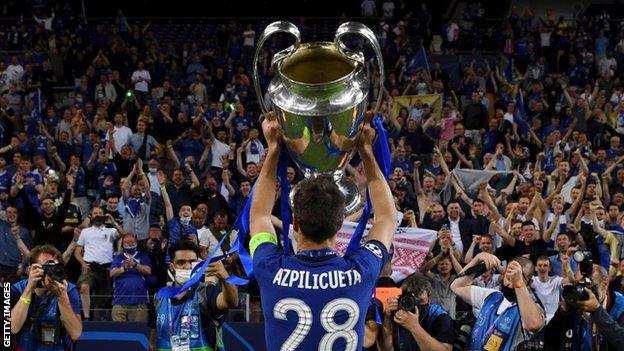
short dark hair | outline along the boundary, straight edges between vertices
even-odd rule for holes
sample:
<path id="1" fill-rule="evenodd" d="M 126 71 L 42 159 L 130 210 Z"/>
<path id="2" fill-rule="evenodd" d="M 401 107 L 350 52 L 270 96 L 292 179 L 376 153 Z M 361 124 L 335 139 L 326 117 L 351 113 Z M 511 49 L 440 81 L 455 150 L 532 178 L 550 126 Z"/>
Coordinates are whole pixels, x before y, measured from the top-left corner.
<path id="1" fill-rule="evenodd" d="M 228 212 L 226 210 L 220 209 L 214 213 L 213 218 L 218 217 L 228 217 Z"/>
<path id="2" fill-rule="evenodd" d="M 315 177 L 306 179 L 300 182 L 294 195 L 293 206 L 294 215 L 304 236 L 314 242 L 319 244 L 333 237 L 340 228 L 344 219 L 345 197 L 336 184 L 331 175 L 320 175 Z"/>
<path id="3" fill-rule="evenodd" d="M 476 198 L 472 200 L 473 203 L 477 202 L 478 203 L 485 204 L 484 201 L 478 198 Z"/>
<path id="4" fill-rule="evenodd" d="M 527 226 L 529 225 L 534 227 L 535 229 L 535 223 L 531 222 L 533 221 L 527 220 L 522 222 L 522 227 Z"/>
<path id="5" fill-rule="evenodd" d="M 58 262 L 64 265 L 65 264 L 61 253 L 58 249 L 51 245 L 41 245 L 35 247 L 30 251 L 29 264 L 31 265 L 37 262 L 40 255 L 44 254 L 48 254 L 55 257 Z"/>
<path id="6" fill-rule="evenodd" d="M 402 283 L 401 288 L 404 293 L 412 293 L 419 297 L 423 292 L 427 292 L 430 296 L 431 294 L 432 286 L 428 279 L 420 273 L 415 273 L 410 276 Z"/>
<path id="7" fill-rule="evenodd" d="M 192 251 L 196 253 L 199 258 L 199 253 L 200 251 L 198 246 L 193 242 L 189 240 L 179 240 L 169 247 L 169 254 L 172 260 L 175 256 L 176 251 Z"/>

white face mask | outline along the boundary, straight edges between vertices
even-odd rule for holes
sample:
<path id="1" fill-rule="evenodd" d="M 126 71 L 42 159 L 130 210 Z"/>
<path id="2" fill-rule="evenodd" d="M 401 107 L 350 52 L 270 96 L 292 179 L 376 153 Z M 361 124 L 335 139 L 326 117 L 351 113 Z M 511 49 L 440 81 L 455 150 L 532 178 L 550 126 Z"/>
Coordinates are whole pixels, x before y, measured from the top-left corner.
<path id="1" fill-rule="evenodd" d="M 184 216 L 180 217 L 180 223 L 183 225 L 189 225 L 191 220 L 191 217 L 189 216 Z"/>
<path id="2" fill-rule="evenodd" d="M 149 168 L 149 173 L 152 174 L 156 174 L 158 170 L 157 168 Z"/>
<path id="3" fill-rule="evenodd" d="M 190 279 L 191 275 L 191 269 L 175 269 L 175 282 L 178 284 L 182 285 L 186 283 Z"/>

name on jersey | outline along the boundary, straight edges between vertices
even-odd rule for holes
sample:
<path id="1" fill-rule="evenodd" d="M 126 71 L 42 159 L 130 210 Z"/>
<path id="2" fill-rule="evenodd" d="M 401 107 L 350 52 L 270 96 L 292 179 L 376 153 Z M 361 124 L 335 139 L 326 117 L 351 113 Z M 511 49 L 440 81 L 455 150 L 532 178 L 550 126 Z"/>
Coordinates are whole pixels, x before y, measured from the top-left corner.
<path id="1" fill-rule="evenodd" d="M 333 289 L 347 287 L 361 283 L 362 279 L 360 273 L 354 270 L 350 270 L 344 271 L 336 270 L 320 273 L 310 273 L 309 271 L 280 268 L 275 275 L 272 284 L 284 287 L 295 287 L 301 289 L 315 290 L 322 289 Z"/>

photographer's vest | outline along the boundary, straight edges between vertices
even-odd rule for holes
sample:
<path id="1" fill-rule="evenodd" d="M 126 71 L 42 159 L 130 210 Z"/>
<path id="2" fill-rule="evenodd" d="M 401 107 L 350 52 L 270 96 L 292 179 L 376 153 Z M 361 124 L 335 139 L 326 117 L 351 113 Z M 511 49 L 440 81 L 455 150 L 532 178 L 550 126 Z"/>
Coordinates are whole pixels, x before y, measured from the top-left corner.
<path id="1" fill-rule="evenodd" d="M 156 313 L 156 331 L 157 335 L 156 346 L 156 350 L 161 351 L 167 351 L 175 349 L 171 342 L 188 343 L 189 350 L 194 351 L 219 351 L 224 350 L 222 338 L 220 335 L 220 329 L 215 325 L 216 335 L 216 345 L 211 345 L 202 322 L 202 315 L 200 309 L 200 305 L 202 297 L 198 290 L 202 282 L 188 291 L 183 303 L 176 304 L 172 304 L 171 299 L 162 296 L 160 290 L 154 297 L 154 309 Z"/>
<path id="2" fill-rule="evenodd" d="M 593 346 L 594 340 L 592 337 L 592 325 L 585 320 L 578 312 L 575 317 L 573 350 L 589 351 L 594 350 Z M 613 304 L 608 312 L 612 319 L 617 322 L 621 314 L 624 313 L 624 295 L 618 292 L 614 292 L 614 299 Z M 607 341 L 599 332 L 596 336 L 597 346 L 599 350 L 603 350 L 607 349 Z"/>
<path id="3" fill-rule="evenodd" d="M 501 292 L 497 291 L 487 296 L 482 306 L 472 331 L 470 340 L 465 350 L 492 350 L 511 351 L 512 341 L 520 320 L 519 306 L 515 304 L 504 310 L 500 315 L 496 315 L 499 306 L 504 301 L 504 297 Z"/>
<path id="4" fill-rule="evenodd" d="M 414 340 L 412 334 L 403 328 L 399 328 L 399 350 L 421 351 L 418 345 Z M 448 315 L 447 311 L 439 305 L 435 304 L 430 304 L 428 313 L 427 314 L 426 320 L 423 324 L 424 328 L 427 332 L 430 332 L 433 324 L 437 317 L 446 314 Z"/>
<path id="5" fill-rule="evenodd" d="M 15 350 L 24 351 L 64 351 L 73 349 L 73 343 L 63 327 L 60 318 L 60 313 L 58 309 L 58 299 L 51 293 L 47 297 L 41 298 L 33 293 L 26 320 L 21 330 L 16 337 Z M 27 280 L 22 280 L 13 286 L 21 296 L 26 286 Z M 69 283 L 67 288 L 68 296 L 71 290 L 76 289 L 75 285 Z"/>

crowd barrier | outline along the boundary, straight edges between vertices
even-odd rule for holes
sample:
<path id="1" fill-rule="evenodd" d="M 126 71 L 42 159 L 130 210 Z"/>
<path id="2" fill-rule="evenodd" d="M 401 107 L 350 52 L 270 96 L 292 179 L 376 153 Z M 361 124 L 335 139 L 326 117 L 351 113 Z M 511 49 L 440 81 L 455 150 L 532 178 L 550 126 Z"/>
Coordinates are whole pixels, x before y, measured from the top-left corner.
<path id="1" fill-rule="evenodd" d="M 149 350 L 149 344 L 150 330 L 146 323 L 122 322 L 83 322 L 83 333 L 76 345 L 75 351 L 145 351 Z M 224 347 L 226 351 L 265 351 L 264 332 L 264 325 L 260 323 L 229 322 L 231 323 L 224 323 L 222 328 L 224 343 Z"/>

